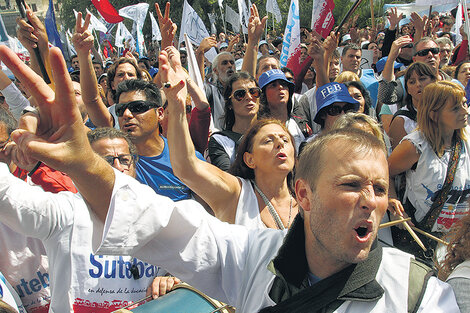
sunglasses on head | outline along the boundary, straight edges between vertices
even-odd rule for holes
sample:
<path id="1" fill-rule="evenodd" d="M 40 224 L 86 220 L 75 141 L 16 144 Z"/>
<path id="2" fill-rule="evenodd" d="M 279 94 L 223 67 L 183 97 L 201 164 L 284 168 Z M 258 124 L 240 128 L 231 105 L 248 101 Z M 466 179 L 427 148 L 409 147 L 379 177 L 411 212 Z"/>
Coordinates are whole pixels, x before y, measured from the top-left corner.
<path id="1" fill-rule="evenodd" d="M 253 98 L 259 98 L 261 93 L 261 89 L 258 87 L 252 87 L 247 90 L 245 89 L 239 89 L 234 91 L 230 97 L 232 97 L 238 101 L 240 101 L 244 99 L 248 91 Z"/>
<path id="2" fill-rule="evenodd" d="M 120 103 L 116 105 L 115 110 L 118 117 L 122 117 L 126 109 L 129 109 L 131 113 L 137 113 L 137 114 L 146 112 L 152 108 L 156 108 L 158 106 L 154 103 L 149 101 L 141 100 L 135 100 L 137 101 L 133 101 L 126 103 Z"/>
<path id="3" fill-rule="evenodd" d="M 335 116 L 340 115 L 343 111 L 344 113 L 355 112 L 356 110 L 356 105 L 351 103 L 349 103 L 343 106 L 333 105 L 332 105 L 327 108 L 326 113 L 331 116 Z"/>
<path id="4" fill-rule="evenodd" d="M 421 50 L 416 52 L 415 55 L 415 56 L 417 55 L 423 57 L 428 55 L 430 51 L 433 54 L 438 54 L 440 53 L 440 49 L 436 47 L 434 48 L 430 48 Z"/>
<path id="5" fill-rule="evenodd" d="M 403 48 L 413 48 L 413 43 L 408 43 L 408 44 L 402 47 Z"/>

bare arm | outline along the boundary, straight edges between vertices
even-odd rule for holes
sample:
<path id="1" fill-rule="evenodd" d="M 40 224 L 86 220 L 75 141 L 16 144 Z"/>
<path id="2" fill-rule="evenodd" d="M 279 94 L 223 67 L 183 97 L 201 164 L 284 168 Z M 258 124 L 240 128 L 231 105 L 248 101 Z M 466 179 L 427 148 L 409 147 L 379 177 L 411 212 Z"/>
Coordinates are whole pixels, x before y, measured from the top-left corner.
<path id="1" fill-rule="evenodd" d="M 90 118 L 94 125 L 101 127 L 114 127 L 114 120 L 99 94 L 98 84 L 91 57 L 90 50 L 93 46 L 94 42 L 94 37 L 88 29 L 88 26 L 90 22 L 91 15 L 89 13 L 85 18 L 84 26 L 82 23 L 82 14 L 79 12 L 76 20 L 75 33 L 73 34 L 72 41 L 75 47 L 79 61 L 80 67 L 80 82 L 82 97 Z"/>
<path id="2" fill-rule="evenodd" d="M 403 137 L 407 135 L 407 133 L 404 128 L 404 120 L 401 116 L 397 116 L 391 121 L 389 129 L 389 134 L 392 146 L 393 149 L 399 145 L 401 140 L 403 139 Z"/>
<path id="3" fill-rule="evenodd" d="M 195 53 L 198 65 L 202 79 L 204 82 L 205 76 L 205 59 L 205 53 L 217 45 L 217 43 L 216 39 L 210 36 L 203 39 L 200 44 L 198 48 L 196 49 Z"/>
<path id="4" fill-rule="evenodd" d="M 428 18 L 425 14 L 422 18 L 417 12 L 412 12 L 410 16 L 415 29 L 414 40 L 414 42 L 418 42 L 424 35 L 426 25 Z"/>
<path id="5" fill-rule="evenodd" d="M 311 43 L 308 48 L 309 55 L 313 60 L 313 65 L 315 69 L 316 73 L 316 87 L 319 88 L 325 84 L 329 83 L 328 70 L 327 72 L 328 65 L 326 68 L 324 65 L 328 59 L 325 60 L 325 50 L 320 41 L 315 37 L 313 37 Z"/>
<path id="6" fill-rule="evenodd" d="M 390 177 L 394 177 L 396 175 L 406 171 L 410 169 L 419 159 L 419 155 L 415 146 L 408 140 L 404 140 L 395 148 L 391 154 L 388 159 Z"/>
<path id="7" fill-rule="evenodd" d="M 413 42 L 412 38 L 408 36 L 403 36 L 393 41 L 388 58 L 384 67 L 384 69 L 382 73 L 382 77 L 387 81 L 391 81 L 395 80 L 394 69 L 394 63 L 400 52 L 401 52 L 401 48 Z"/>
<path id="8" fill-rule="evenodd" d="M 175 48 L 171 47 L 162 52 L 160 56 L 160 70 L 162 73 L 162 78 L 171 83 L 173 87 L 169 88 L 163 88 L 168 100 L 168 109 L 169 113 L 168 124 L 168 141 L 172 166 L 175 175 L 182 180 L 185 184 L 205 201 L 211 207 L 218 218 L 226 221 L 233 222 L 239 195 L 241 188 L 240 183 L 236 177 L 227 173 L 208 163 L 200 160 L 195 155 L 195 149 L 190 137 L 188 124 L 185 114 L 186 84 L 184 83 L 185 73 L 182 69 L 179 58 L 179 53 Z"/>
<path id="9" fill-rule="evenodd" d="M 265 27 L 267 19 L 267 16 L 261 19 L 260 20 L 259 14 L 257 8 L 254 3 L 250 9 L 250 17 L 248 27 L 248 38 L 246 50 L 245 55 L 243 59 L 242 70 L 247 72 L 254 76 L 256 75 L 256 69 L 258 49 L 258 44 Z"/>
<path id="10" fill-rule="evenodd" d="M 331 58 L 338 45 L 339 34 L 338 33 L 338 37 L 333 30 L 328 37 L 327 35 L 327 37 L 323 43 L 324 55 L 323 60 L 324 58 L 324 64 L 322 65 L 327 76 L 327 83 L 323 82 L 323 84 L 329 83 L 329 64 L 331 60 Z M 319 83 L 317 79 L 317 88 L 319 87 L 318 83 Z"/>

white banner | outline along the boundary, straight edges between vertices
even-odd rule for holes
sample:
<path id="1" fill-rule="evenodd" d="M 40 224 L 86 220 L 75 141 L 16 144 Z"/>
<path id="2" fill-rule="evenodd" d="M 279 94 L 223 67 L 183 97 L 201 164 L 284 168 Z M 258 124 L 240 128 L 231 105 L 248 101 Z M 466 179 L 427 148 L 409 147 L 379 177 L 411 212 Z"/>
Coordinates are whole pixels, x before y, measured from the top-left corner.
<path id="1" fill-rule="evenodd" d="M 278 5 L 277 0 L 267 0 L 266 5 L 266 11 L 272 13 L 278 23 L 282 21 L 282 16 Z"/>
<path id="2" fill-rule="evenodd" d="M 118 27 L 115 36 L 115 46 L 121 48 L 125 47 L 124 46 L 123 41 L 129 42 L 129 45 L 135 48 L 135 41 L 132 35 L 128 30 L 123 23 L 124 22 L 120 22 L 119 24 L 118 22 Z"/>
<path id="3" fill-rule="evenodd" d="M 150 19 L 151 19 L 152 29 L 152 40 L 157 41 L 163 40 L 162 39 L 161 34 L 158 23 L 157 22 L 152 13 L 149 13 Z"/>
<path id="4" fill-rule="evenodd" d="M 139 3 L 139 4 L 128 6 L 120 9 L 119 14 L 120 16 L 134 20 L 136 25 L 135 24 L 137 35 L 137 51 L 140 55 L 144 53 L 144 39 L 142 31 L 143 25 L 148 11 L 149 5 L 148 3 Z"/>
<path id="5" fill-rule="evenodd" d="M 107 31 L 107 27 L 100 21 L 87 9 L 85 11 L 91 15 L 90 24 L 91 28 L 104 33 L 108 32 Z"/>
<path id="6" fill-rule="evenodd" d="M 239 23 L 242 27 L 242 32 L 245 34 L 249 33 L 248 32 L 248 22 L 249 20 L 250 12 L 246 5 L 245 0 L 238 0 L 239 19 Z"/>
<path id="7" fill-rule="evenodd" d="M 183 10 L 179 41 L 180 43 L 184 41 L 184 34 L 186 33 L 193 44 L 199 45 L 202 40 L 206 37 L 209 37 L 209 34 L 202 20 L 198 15 L 195 10 L 191 7 L 187 1 L 185 0 Z"/>
<path id="8" fill-rule="evenodd" d="M 226 4 L 225 15 L 225 19 L 227 23 L 231 24 L 232 28 L 233 31 L 237 33 L 238 31 L 239 33 L 240 28 L 239 14 Z"/>

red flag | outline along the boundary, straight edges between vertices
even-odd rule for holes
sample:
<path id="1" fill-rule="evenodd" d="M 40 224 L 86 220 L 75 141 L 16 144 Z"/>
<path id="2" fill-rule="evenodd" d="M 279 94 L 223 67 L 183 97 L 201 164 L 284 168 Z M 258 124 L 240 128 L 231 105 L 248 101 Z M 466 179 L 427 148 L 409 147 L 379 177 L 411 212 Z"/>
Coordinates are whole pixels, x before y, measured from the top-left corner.
<path id="1" fill-rule="evenodd" d="M 125 19 L 119 15 L 117 10 L 113 7 L 109 0 L 91 0 L 96 9 L 97 9 L 103 18 L 109 23 L 113 23 L 113 24 L 121 22 Z"/>
<path id="2" fill-rule="evenodd" d="M 334 24 L 333 10 L 335 5 L 333 0 L 314 0 L 313 3 L 312 17 L 311 28 L 321 35 L 324 39 L 328 36 Z"/>

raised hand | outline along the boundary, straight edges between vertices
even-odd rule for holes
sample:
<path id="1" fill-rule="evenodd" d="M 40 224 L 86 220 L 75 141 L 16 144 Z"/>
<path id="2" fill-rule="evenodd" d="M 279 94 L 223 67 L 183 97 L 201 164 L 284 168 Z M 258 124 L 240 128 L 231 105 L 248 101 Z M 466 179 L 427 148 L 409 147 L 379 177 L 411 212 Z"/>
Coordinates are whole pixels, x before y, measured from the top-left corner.
<path id="1" fill-rule="evenodd" d="M 94 41 L 94 37 L 89 29 L 88 31 L 91 17 L 91 13 L 87 13 L 83 25 L 82 24 L 82 13 L 78 12 L 76 20 L 75 31 L 72 37 L 72 42 L 78 55 L 88 55 L 93 47 Z"/>
<path id="2" fill-rule="evenodd" d="M 231 52 L 234 46 L 239 42 L 240 38 L 240 34 L 237 34 L 229 41 L 228 46 L 226 51 Z"/>
<path id="3" fill-rule="evenodd" d="M 155 6 L 159 25 L 162 38 L 161 43 L 161 48 L 162 50 L 169 46 L 172 46 L 173 40 L 177 30 L 177 25 L 169 18 L 170 8 L 170 2 L 166 2 L 165 13 L 163 16 L 158 3 L 155 3 Z"/>
<path id="4" fill-rule="evenodd" d="M 23 46 L 32 54 L 34 48 L 38 47 L 40 51 L 48 50 L 48 38 L 45 26 L 33 12 L 27 4 L 26 7 L 26 13 L 28 21 L 19 17 L 16 19 L 17 27 L 17 37 Z M 30 22 L 31 24 L 27 23 Z"/>
<path id="5" fill-rule="evenodd" d="M 163 92 L 164 91 L 170 106 L 173 103 L 177 103 L 184 106 L 187 94 L 187 90 L 185 82 L 188 75 L 181 65 L 180 56 L 179 51 L 174 47 L 168 47 L 160 53 L 159 59 L 161 75 L 161 81 L 168 83 L 172 86 L 169 88 L 163 88 Z"/>
<path id="6" fill-rule="evenodd" d="M 210 36 L 205 38 L 204 38 L 199 45 L 199 46 L 196 51 L 196 53 L 205 53 L 211 49 L 211 48 L 216 47 L 217 43 L 217 41 L 214 37 Z"/>
<path id="7" fill-rule="evenodd" d="M 308 47 L 308 55 L 313 58 L 313 62 L 319 62 L 323 63 L 324 61 L 324 54 L 325 50 L 323 45 L 321 41 L 315 37 L 312 37 L 310 44 Z"/>
<path id="8" fill-rule="evenodd" d="M 258 10 L 255 4 L 253 4 L 250 9 L 250 16 L 248 26 L 248 40 L 254 42 L 259 42 L 260 39 L 265 29 L 267 19 L 267 15 L 261 19 L 259 15 Z"/>
<path id="9" fill-rule="evenodd" d="M 410 19 L 413 24 L 416 31 L 416 32 L 420 31 L 422 35 L 424 32 L 428 18 L 425 14 L 422 18 L 418 13 L 414 12 L 412 12 L 410 15 Z"/>
<path id="10" fill-rule="evenodd" d="M 390 24 L 389 30 L 395 30 L 398 26 L 400 21 L 403 17 L 403 13 L 402 13 L 399 15 L 398 15 L 396 7 L 392 7 L 388 16 L 388 20 Z"/>
<path id="11" fill-rule="evenodd" d="M 399 37 L 399 38 L 394 41 L 393 41 L 389 54 L 389 58 L 391 58 L 396 59 L 400 53 L 401 52 L 401 48 L 408 45 L 413 42 L 413 40 L 410 36 L 406 35 L 406 36 Z"/>
<path id="12" fill-rule="evenodd" d="M 22 127 L 12 132 L 12 138 L 17 145 L 19 151 L 30 158 L 38 160 L 57 170 L 67 173 L 73 180 L 82 195 L 87 201 L 101 220 L 105 220 L 114 183 L 114 173 L 111 167 L 92 150 L 86 136 L 86 128 L 83 123 L 76 101 L 74 89 L 61 52 L 59 48 L 51 48 L 49 56 L 54 80 L 56 84 L 56 93 L 51 89 L 40 76 L 22 62 L 13 51 L 2 45 L 0 49 L 0 59 L 22 83 L 32 96 L 38 107 L 39 114 L 31 117 L 34 121 L 27 124 L 31 127 Z M 100 186 L 98 193 L 96 186 Z"/>
<path id="13" fill-rule="evenodd" d="M 337 48 L 338 44 L 339 34 L 337 36 L 336 34 L 333 30 L 328 37 L 327 35 L 327 37 L 323 43 L 323 47 L 325 51 L 325 55 L 329 56 L 328 57 L 328 58 L 332 55 L 334 50 Z"/>

